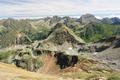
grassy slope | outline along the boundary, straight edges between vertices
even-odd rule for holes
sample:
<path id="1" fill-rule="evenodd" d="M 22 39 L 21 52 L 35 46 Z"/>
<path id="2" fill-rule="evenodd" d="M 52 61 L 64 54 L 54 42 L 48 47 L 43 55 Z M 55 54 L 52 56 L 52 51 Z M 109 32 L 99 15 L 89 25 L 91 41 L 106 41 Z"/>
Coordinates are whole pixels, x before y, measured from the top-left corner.
<path id="1" fill-rule="evenodd" d="M 120 33 L 120 25 L 114 25 L 99 23 L 91 23 L 87 25 L 82 29 L 82 30 L 79 35 L 82 37 L 80 38 L 82 38 L 87 42 L 95 42 L 103 38 L 111 37 L 111 36 L 115 35 L 119 35 Z"/>
<path id="2" fill-rule="evenodd" d="M 58 80 L 58 77 L 54 76 L 55 77 L 47 75 L 33 72 L 26 71 L 20 68 L 18 68 L 13 65 L 2 63 L 0 61 L 0 80 L 9 80 L 7 79 L 12 80 Z"/>

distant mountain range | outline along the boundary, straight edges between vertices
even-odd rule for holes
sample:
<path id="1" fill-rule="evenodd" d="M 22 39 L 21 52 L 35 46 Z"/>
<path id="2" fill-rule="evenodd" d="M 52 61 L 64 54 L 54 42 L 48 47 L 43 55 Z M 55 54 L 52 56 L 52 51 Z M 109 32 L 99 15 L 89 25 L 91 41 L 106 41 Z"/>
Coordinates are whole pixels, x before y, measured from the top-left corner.
<path id="1" fill-rule="evenodd" d="M 83 15 L 79 18 L 72 18 L 68 16 L 62 17 L 57 16 L 41 18 L 39 19 L 22 19 L 18 20 L 14 19 L 6 19 L 0 20 L 0 45 L 1 47 L 10 46 L 14 44 L 16 44 L 15 43 L 17 36 L 18 33 L 22 34 L 21 43 L 25 44 L 30 42 L 25 38 L 25 35 L 31 39 L 33 41 L 37 40 L 41 40 L 47 38 L 49 34 L 55 26 L 57 23 L 61 23 L 65 25 L 75 33 L 78 37 L 82 38 L 87 42 L 94 42 L 98 40 L 106 37 L 110 37 L 114 35 L 119 35 L 120 33 L 120 19 L 116 17 L 110 18 L 97 19 L 94 15 L 90 14 L 86 14 L 84 15 Z"/>

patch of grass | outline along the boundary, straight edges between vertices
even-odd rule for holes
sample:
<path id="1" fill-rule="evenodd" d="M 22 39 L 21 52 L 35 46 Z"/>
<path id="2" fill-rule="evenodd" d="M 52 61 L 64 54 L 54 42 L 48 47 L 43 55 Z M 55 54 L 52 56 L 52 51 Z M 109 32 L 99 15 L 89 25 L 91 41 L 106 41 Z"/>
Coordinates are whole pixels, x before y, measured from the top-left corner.
<path id="1" fill-rule="evenodd" d="M 112 72 L 103 72 L 95 71 L 91 71 L 90 73 L 83 71 L 78 72 L 66 73 L 64 73 L 63 77 L 68 78 L 82 79 L 85 80 L 98 80 L 102 78 L 102 80 L 120 80 L 120 72 L 114 72 L 116 71 Z"/>
<path id="2" fill-rule="evenodd" d="M 33 77 L 27 76 L 20 76 L 14 79 L 17 80 L 39 80 L 41 79 Z"/>
<path id="3" fill-rule="evenodd" d="M 112 73 L 109 75 L 107 80 L 120 80 L 120 72 L 116 72 Z"/>
<path id="4" fill-rule="evenodd" d="M 67 77 L 72 78 L 81 79 L 88 80 L 92 78 L 97 78 L 106 76 L 108 73 L 104 73 L 97 71 L 95 71 L 88 73 L 84 71 L 79 71 L 81 72 L 77 72 L 69 74 L 64 74 L 63 78 L 64 77 Z"/>
<path id="5" fill-rule="evenodd" d="M 110 77 L 106 80 L 120 80 L 120 77 L 119 77 L 111 76 L 113 77 Z"/>
<path id="6" fill-rule="evenodd" d="M 96 75 L 93 75 L 87 78 L 86 80 L 99 80 L 99 79 L 101 75 L 100 75 L 94 74 Z"/>
<path id="7" fill-rule="evenodd" d="M 11 55 L 15 53 L 15 51 L 7 51 L 5 52 L 1 52 L 0 55 L 0 60 L 5 60 L 6 59 Z"/>

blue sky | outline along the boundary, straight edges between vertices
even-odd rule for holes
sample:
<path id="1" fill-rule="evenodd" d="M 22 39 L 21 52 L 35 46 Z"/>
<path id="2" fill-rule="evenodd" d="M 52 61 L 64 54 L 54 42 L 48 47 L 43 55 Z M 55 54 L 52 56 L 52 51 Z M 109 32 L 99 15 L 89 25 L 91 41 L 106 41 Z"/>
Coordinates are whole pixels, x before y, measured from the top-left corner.
<path id="1" fill-rule="evenodd" d="M 89 13 L 93 14 L 98 17 L 112 17 L 116 16 L 120 17 L 120 0 L 0 0 L 0 17 L 7 17 L 5 18 L 10 17 L 39 17 L 44 16 L 57 15 L 74 16 L 81 16 L 83 14 Z"/>

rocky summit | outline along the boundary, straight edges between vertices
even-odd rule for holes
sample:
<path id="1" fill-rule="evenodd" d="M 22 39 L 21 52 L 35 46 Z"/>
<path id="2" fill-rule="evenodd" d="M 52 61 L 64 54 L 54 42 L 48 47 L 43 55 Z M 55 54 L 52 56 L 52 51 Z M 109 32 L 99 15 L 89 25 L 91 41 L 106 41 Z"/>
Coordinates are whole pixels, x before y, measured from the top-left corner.
<path id="1" fill-rule="evenodd" d="M 83 15 L 81 16 L 79 21 L 80 21 L 81 24 L 87 24 L 93 22 L 100 22 L 99 18 L 98 20 L 94 15 L 88 14 Z"/>

